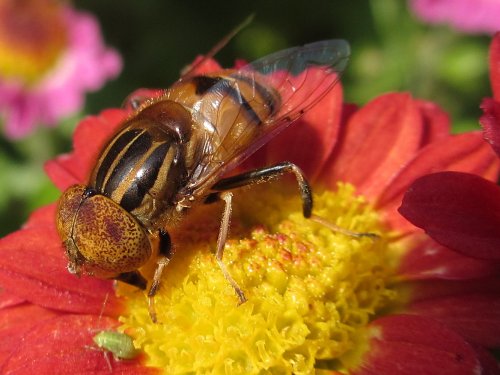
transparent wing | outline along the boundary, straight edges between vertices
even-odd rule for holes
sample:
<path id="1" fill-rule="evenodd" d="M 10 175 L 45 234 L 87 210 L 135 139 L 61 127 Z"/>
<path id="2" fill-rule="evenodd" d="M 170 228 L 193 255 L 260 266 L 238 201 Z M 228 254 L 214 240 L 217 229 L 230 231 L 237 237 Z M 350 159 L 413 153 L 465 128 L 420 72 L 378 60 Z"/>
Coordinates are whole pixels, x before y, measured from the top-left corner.
<path id="1" fill-rule="evenodd" d="M 276 90 L 280 96 L 281 100 L 280 110 L 269 120 L 275 122 L 282 120 L 294 120 L 298 118 L 320 100 L 337 82 L 341 73 L 345 70 L 350 54 L 349 44 L 343 40 L 328 40 L 313 43 L 300 47 L 295 47 L 278 52 L 260 59 L 243 68 L 242 71 L 251 73 L 256 72 L 261 74 L 265 83 Z"/>
<path id="2" fill-rule="evenodd" d="M 333 88 L 347 64 L 350 52 L 349 44 L 343 40 L 328 40 L 283 50 L 260 59 L 236 71 L 232 71 L 207 89 L 195 108 L 200 117 L 197 121 L 204 123 L 206 130 L 203 141 L 199 147 L 204 150 L 199 153 L 204 157 L 199 163 L 199 167 L 189 184 L 191 189 L 200 193 L 210 188 L 217 178 L 240 163 L 275 135 L 310 109 Z"/>

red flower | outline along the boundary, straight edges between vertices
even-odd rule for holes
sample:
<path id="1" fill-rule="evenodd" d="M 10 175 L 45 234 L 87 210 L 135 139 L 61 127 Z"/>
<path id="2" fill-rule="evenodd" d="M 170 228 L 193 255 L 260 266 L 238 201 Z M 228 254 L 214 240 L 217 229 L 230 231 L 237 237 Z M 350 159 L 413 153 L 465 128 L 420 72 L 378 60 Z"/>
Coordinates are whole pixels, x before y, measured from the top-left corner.
<path id="1" fill-rule="evenodd" d="M 477 175 L 460 173 L 455 171 L 428 175 L 417 180 L 410 188 L 404 198 L 400 211 L 403 215 L 414 224 L 424 229 L 430 236 L 443 245 L 469 256 L 484 259 L 500 260 L 500 186 Z M 481 106 L 485 114 L 479 119 L 484 129 L 484 137 L 491 145 L 494 151 L 500 156 L 500 32 L 493 39 L 490 51 L 490 73 L 494 97 L 485 99 Z"/>
<path id="2" fill-rule="evenodd" d="M 332 360 L 334 368 L 342 373 L 361 374 L 442 374 L 500 373 L 497 365 L 486 349 L 500 346 L 500 273 L 498 267 L 488 262 L 464 256 L 439 245 L 401 218 L 397 213 L 403 194 L 414 179 L 431 172 L 451 170 L 477 174 L 487 179 L 495 179 L 499 165 L 478 131 L 451 137 L 447 115 L 434 104 L 414 99 L 408 94 L 393 93 L 380 96 L 362 108 L 342 104 L 342 88 L 338 85 L 300 120 L 266 145 L 246 163 L 247 168 L 284 160 L 296 162 L 310 178 L 314 187 L 331 191 L 337 188 L 337 180 L 349 183 L 374 206 L 392 236 L 383 236 L 382 244 L 392 244 L 381 249 L 396 269 L 382 284 L 368 284 L 376 290 L 382 288 L 393 297 L 383 310 L 363 311 L 369 322 L 359 323 L 356 315 L 349 318 L 357 324 L 348 328 L 345 335 L 355 332 L 347 350 Z M 134 312 L 123 308 L 130 302 L 115 296 L 111 282 L 87 278 L 77 279 L 66 271 L 63 251 L 55 229 L 55 204 L 35 211 L 24 228 L 0 240 L 0 284 L 2 288 L 0 313 L 5 323 L 1 325 L 0 366 L 2 373 L 81 373 L 85 372 L 106 373 L 110 371 L 102 353 L 89 348 L 95 332 L 117 326 L 117 314 L 121 313 L 124 320 Z M 107 110 L 98 116 L 83 120 L 74 134 L 74 152 L 47 163 L 46 171 L 57 186 L 63 189 L 76 182 L 85 181 L 95 158 L 104 141 L 127 115 L 123 110 Z M 146 373 L 154 370 L 142 366 L 140 360 L 111 362 L 116 373 Z M 357 304 L 361 305 L 369 290 L 361 281 L 357 281 Z M 375 276 L 381 270 L 373 269 L 369 276 L 353 274 L 351 278 Z M 318 306 L 311 301 L 306 313 Z M 316 333 L 322 332 L 324 324 L 318 323 Z M 306 356 L 308 347 L 303 345 L 301 353 Z M 268 353 L 262 345 L 259 353 Z"/>

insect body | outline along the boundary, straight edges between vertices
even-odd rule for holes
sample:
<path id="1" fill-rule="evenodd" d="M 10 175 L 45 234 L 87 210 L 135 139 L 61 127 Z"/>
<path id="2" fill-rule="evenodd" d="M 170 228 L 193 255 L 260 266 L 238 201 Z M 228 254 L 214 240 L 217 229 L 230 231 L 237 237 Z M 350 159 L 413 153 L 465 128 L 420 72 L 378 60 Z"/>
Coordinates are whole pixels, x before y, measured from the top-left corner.
<path id="1" fill-rule="evenodd" d="M 312 217 L 312 197 L 309 185 L 298 167 L 288 162 L 227 178 L 223 176 L 271 138 L 317 103 L 335 84 L 348 59 L 350 46 L 343 40 L 330 40 L 285 50 L 263 58 L 239 70 L 226 70 L 206 75 L 185 76 L 156 99 L 132 98 L 128 103 L 139 106 L 134 114 L 126 120 L 102 151 L 87 184 L 71 186 L 63 195 L 58 204 L 57 225 L 69 261 L 67 270 L 77 275 L 85 272 L 97 277 L 115 279 L 146 289 L 147 283 L 138 270 L 153 256 L 157 256 L 157 265 L 153 281 L 148 291 L 151 317 L 155 320 L 153 298 L 158 288 L 162 271 L 173 255 L 168 230 L 184 216 L 192 206 L 222 199 L 225 204 L 217 245 L 216 258 L 226 278 L 233 286 L 241 301 L 246 301 L 243 292 L 229 274 L 222 260 L 223 250 L 228 231 L 231 209 L 232 189 L 269 179 L 285 172 L 293 173 L 297 179 L 302 196 L 304 216 Z"/>
<path id="2" fill-rule="evenodd" d="M 93 337 L 94 343 L 100 348 L 111 352 L 116 359 L 133 359 L 139 355 L 139 351 L 134 347 L 132 338 L 126 334 L 115 331 L 102 331 L 98 333 Z"/>

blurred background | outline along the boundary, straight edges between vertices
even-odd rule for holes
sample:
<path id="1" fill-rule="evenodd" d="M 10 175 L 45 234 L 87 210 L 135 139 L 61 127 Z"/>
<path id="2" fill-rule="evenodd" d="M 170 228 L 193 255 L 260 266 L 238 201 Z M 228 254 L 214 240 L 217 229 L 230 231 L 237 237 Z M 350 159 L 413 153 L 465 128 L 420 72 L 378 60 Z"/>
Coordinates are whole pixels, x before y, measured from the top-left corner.
<path id="1" fill-rule="evenodd" d="M 339 0 L 279 1 L 257 0 L 250 2 L 201 2 L 189 0 L 178 2 L 163 0 L 123 0 L 116 2 L 97 0 L 79 0 L 71 3 L 77 10 L 91 13 L 99 22 L 105 43 L 119 52 L 123 61 L 123 68 L 120 74 L 97 91 L 88 93 L 84 107 L 75 113 L 62 119 L 55 128 L 39 127 L 21 139 L 12 140 L 0 133 L 0 237 L 19 228 L 33 209 L 56 200 L 60 193 L 43 173 L 43 163 L 54 156 L 71 150 L 71 135 L 78 121 L 88 114 L 94 114 L 106 108 L 120 106 L 124 98 L 132 91 L 141 87 L 159 88 L 168 86 L 177 79 L 182 68 L 191 62 L 196 55 L 206 52 L 226 34 L 251 14 L 256 13 L 253 22 L 236 36 L 216 57 L 222 64 L 229 67 L 236 58 L 252 60 L 281 49 L 323 39 L 340 38 L 348 40 L 353 51 L 349 66 L 342 79 L 346 101 L 362 105 L 376 96 L 389 91 L 410 91 L 414 96 L 438 103 L 451 115 L 455 132 L 478 128 L 479 105 L 482 98 L 490 95 L 488 76 L 487 52 L 490 36 L 483 34 L 467 34 L 445 24 L 430 24 L 416 17 L 405 0 L 378 0 L 350 2 Z"/>

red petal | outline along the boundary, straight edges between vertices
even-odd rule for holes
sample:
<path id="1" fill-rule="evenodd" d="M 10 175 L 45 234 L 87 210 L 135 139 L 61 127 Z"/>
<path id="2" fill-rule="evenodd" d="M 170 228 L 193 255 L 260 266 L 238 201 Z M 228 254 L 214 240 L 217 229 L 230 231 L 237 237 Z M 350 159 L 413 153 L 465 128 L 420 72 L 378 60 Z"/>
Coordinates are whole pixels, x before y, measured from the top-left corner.
<path id="1" fill-rule="evenodd" d="M 61 315 L 61 313 L 54 310 L 50 310 L 39 306 L 28 303 L 24 303 L 22 304 L 6 308 L 0 310 L 0 327 L 2 334 L 2 342 L 8 337 L 2 333 L 7 329 L 14 331 L 21 330 L 21 329 L 25 330 L 41 321 Z"/>
<path id="2" fill-rule="evenodd" d="M 223 68 L 217 63 L 217 61 L 211 58 L 207 58 L 202 55 L 198 55 L 195 59 L 185 70 L 186 71 L 192 67 L 196 66 L 194 70 L 189 74 L 200 74 L 200 75 L 217 71 L 219 71 Z"/>
<path id="3" fill-rule="evenodd" d="M 415 225 L 424 229 L 430 236 L 443 245 L 472 257 L 484 259 L 500 259 L 500 187 L 475 175 L 456 172 L 442 172 L 422 177 L 414 182 L 404 197 L 402 205 L 399 210 L 401 214 Z"/>
<path id="4" fill-rule="evenodd" d="M 346 126 L 347 122 L 350 121 L 351 117 L 359 110 L 359 106 L 355 104 L 351 103 L 343 103 L 341 117 L 341 126 Z"/>
<path id="5" fill-rule="evenodd" d="M 494 96 L 494 98 L 500 101 L 500 32 L 494 35 L 490 47 L 489 66 L 490 64 L 490 79 Z"/>
<path id="6" fill-rule="evenodd" d="M 8 292 L 41 306 L 67 311 L 99 314 L 106 299 L 105 313 L 115 315 L 121 310 L 121 304 L 114 294 L 111 281 L 107 281 L 90 278 L 79 279 L 69 273 L 66 269 L 67 261 L 58 235 L 55 228 L 55 204 L 36 210 L 26 227 L 0 239 L 0 285 Z"/>
<path id="7" fill-rule="evenodd" d="M 244 67 L 249 64 L 249 61 L 248 61 L 244 59 L 236 59 L 234 63 L 233 69 L 234 69 L 238 70 Z"/>
<path id="8" fill-rule="evenodd" d="M 460 334 L 469 341 L 487 347 L 496 347 L 500 346 L 500 296 L 498 292 L 496 293 L 465 294 L 458 296 L 452 296 L 419 301 L 413 303 L 408 306 L 408 312 L 430 317 L 440 321 Z"/>
<path id="9" fill-rule="evenodd" d="M 440 323 L 431 319 L 417 316 L 405 315 L 398 315 L 381 318 L 373 322 L 369 327 L 370 340 L 369 349 L 365 354 L 360 367 L 350 373 L 358 375 L 371 375 L 375 374 L 394 375 L 421 375 L 434 374 L 467 375 L 480 373 L 481 367 L 473 348 L 457 334 Z"/>
<path id="10" fill-rule="evenodd" d="M 403 258 L 398 271 L 398 274 L 405 279 L 409 280 L 442 279 L 467 279 L 480 278 L 494 275 L 500 273 L 500 267 L 489 261 L 485 261 L 467 257 L 442 246 L 431 239 L 427 237 L 426 240 L 422 241 L 411 249 Z"/>
<path id="11" fill-rule="evenodd" d="M 332 151 L 337 140 L 337 136 L 339 129 L 340 119 L 342 108 L 342 87 L 338 83 L 325 97 L 312 108 L 299 120 L 286 129 L 267 144 L 262 152 L 265 153 L 263 165 L 270 165 L 282 161 L 291 161 L 297 164 L 304 172 L 311 182 L 315 179 Z M 258 155 L 254 161 L 262 157 Z"/>
<path id="12" fill-rule="evenodd" d="M 462 296 L 466 294 L 497 293 L 500 289 L 500 279 L 498 276 L 479 279 L 467 280 L 437 280 L 413 282 L 411 284 L 411 301 L 415 302 L 423 300 L 428 300 L 432 298 L 439 298 L 455 296 Z"/>
<path id="13" fill-rule="evenodd" d="M 12 293 L 8 292 L 4 290 L 0 290 L 0 310 L 5 308 L 14 306 L 19 305 L 25 302 L 26 300 Z"/>
<path id="14" fill-rule="evenodd" d="M 45 163 L 44 168 L 46 173 L 55 185 L 62 191 L 64 191 L 68 187 L 72 185 L 80 183 L 84 181 L 87 171 L 80 173 L 75 173 L 73 166 L 74 162 L 70 154 L 64 154 L 58 156 L 54 159 L 50 160 Z"/>
<path id="15" fill-rule="evenodd" d="M 44 226 L 52 228 L 55 228 L 55 217 L 56 203 L 41 207 L 32 212 L 29 217 L 26 223 L 22 227 L 21 229 L 35 228 Z"/>
<path id="16" fill-rule="evenodd" d="M 328 186 L 335 187 L 337 181 L 344 181 L 352 183 L 357 187 L 359 192 L 372 198 L 376 197 L 382 192 L 393 177 L 407 162 L 413 158 L 421 142 L 423 129 L 421 116 L 417 105 L 410 95 L 394 93 L 381 96 L 369 103 L 351 116 L 345 128 L 338 144 L 323 173 L 324 179 Z"/>
<path id="17" fill-rule="evenodd" d="M 492 147 L 500 158 L 500 103 L 492 99 L 486 98 L 481 102 L 481 108 L 484 113 L 480 118 L 480 122 L 484 130 L 484 137 L 486 141 L 490 143 Z"/>
<path id="18" fill-rule="evenodd" d="M 421 144 L 421 146 L 447 138 L 449 136 L 451 128 L 448 114 L 444 111 L 436 104 L 432 102 L 420 100 L 417 100 L 416 102 L 421 112 L 425 128 Z"/>
<path id="19" fill-rule="evenodd" d="M 60 156 L 46 163 L 45 168 L 47 174 L 59 189 L 64 190 L 73 184 L 85 182 L 103 145 L 127 116 L 127 111 L 115 109 L 110 109 L 102 112 L 99 116 L 92 116 L 87 118 L 80 122 L 74 134 L 74 151 L 69 154 Z"/>
<path id="20" fill-rule="evenodd" d="M 500 375 L 500 365 L 494 357 L 490 353 L 490 352 L 482 347 L 473 345 L 474 349 L 482 367 L 481 375 Z"/>
<path id="21" fill-rule="evenodd" d="M 26 334 L 26 332 L 41 321 L 52 318 L 59 315 L 59 313 L 32 304 L 24 303 L 24 304 L 2 309 L 0 311 L 0 337 L 3 337 L 0 341 L 0 369 L 4 362 L 11 354 L 20 341 Z"/>
<path id="22" fill-rule="evenodd" d="M 110 318 L 84 315 L 67 315 L 41 322 L 23 336 L 23 338 L 15 343 L 14 351 L 1 368 L 1 373 L 38 374 L 109 374 L 110 370 L 102 351 L 93 349 L 92 337 L 99 331 L 115 327 L 118 323 Z M 138 360 L 128 360 L 116 361 L 110 356 L 113 373 L 126 374 L 144 374 L 155 373 L 154 369 L 144 367 Z"/>
<path id="23" fill-rule="evenodd" d="M 429 173 L 447 170 L 451 170 L 478 174 L 486 178 L 496 179 L 499 166 L 499 161 L 489 147 L 483 140 L 480 132 L 470 132 L 455 136 L 451 136 L 442 141 L 431 144 L 423 148 L 415 158 L 401 172 L 392 182 L 377 203 L 377 207 L 392 215 L 387 217 L 391 224 L 401 230 L 413 230 L 412 226 L 397 213 L 397 209 L 401 203 L 403 195 L 414 180 Z"/>

